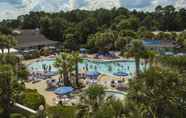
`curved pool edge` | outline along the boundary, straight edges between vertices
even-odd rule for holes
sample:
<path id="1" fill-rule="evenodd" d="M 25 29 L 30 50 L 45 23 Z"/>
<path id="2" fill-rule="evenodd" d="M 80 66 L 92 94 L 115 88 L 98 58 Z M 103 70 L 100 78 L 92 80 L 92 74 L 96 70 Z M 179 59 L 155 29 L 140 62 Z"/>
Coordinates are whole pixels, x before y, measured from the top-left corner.
<path id="1" fill-rule="evenodd" d="M 127 59 L 123 58 L 115 59 L 108 60 L 104 59 L 106 60 L 102 59 L 98 59 L 88 58 L 81 58 L 89 61 L 100 62 L 125 62 L 127 61 L 130 62 L 128 61 L 133 62 L 136 60 L 132 59 Z"/>

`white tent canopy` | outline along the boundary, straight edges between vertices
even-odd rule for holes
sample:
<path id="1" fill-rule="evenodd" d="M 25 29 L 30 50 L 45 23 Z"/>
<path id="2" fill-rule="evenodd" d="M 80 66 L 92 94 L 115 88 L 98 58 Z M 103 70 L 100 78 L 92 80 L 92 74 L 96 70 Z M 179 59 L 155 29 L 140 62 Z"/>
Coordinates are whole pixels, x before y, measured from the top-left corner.
<path id="1" fill-rule="evenodd" d="M 11 52 L 9 53 L 15 53 L 19 51 L 13 48 L 12 47 L 9 51 Z M 8 53 L 8 49 L 4 49 L 4 53 Z M 2 50 L 0 50 L 0 55 L 2 52 Z"/>

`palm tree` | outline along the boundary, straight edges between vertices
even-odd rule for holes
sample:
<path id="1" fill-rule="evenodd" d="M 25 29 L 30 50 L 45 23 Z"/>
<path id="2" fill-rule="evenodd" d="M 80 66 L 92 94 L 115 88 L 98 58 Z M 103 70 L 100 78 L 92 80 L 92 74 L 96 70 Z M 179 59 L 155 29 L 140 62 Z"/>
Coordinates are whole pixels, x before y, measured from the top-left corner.
<path id="1" fill-rule="evenodd" d="M 8 55 L 10 52 L 10 48 L 17 46 L 16 45 L 16 41 L 14 37 L 10 35 L 7 35 L 6 38 L 6 42 L 5 40 L 7 51 L 8 49 Z"/>
<path id="2" fill-rule="evenodd" d="M 154 63 L 155 59 L 155 58 L 157 54 L 155 51 L 148 51 L 149 59 L 149 63 L 151 68 L 152 67 Z"/>
<path id="3" fill-rule="evenodd" d="M 147 66 L 148 62 L 149 64 L 150 69 L 153 65 L 155 60 L 154 60 L 157 54 L 155 51 L 149 50 L 145 50 L 142 56 L 142 57 L 145 61 L 145 70 L 147 70 Z"/>
<path id="4" fill-rule="evenodd" d="M 90 116 L 94 114 L 92 113 L 94 113 L 99 110 L 99 109 L 104 102 L 105 93 L 104 88 L 100 85 L 93 85 L 91 86 L 86 90 L 84 94 L 82 94 L 81 99 L 81 105 L 80 105 L 83 110 L 81 111 L 85 112 L 82 114 Z"/>
<path id="5" fill-rule="evenodd" d="M 4 54 L 4 50 L 6 46 L 6 42 L 5 44 L 6 40 L 6 36 L 2 34 L 0 34 L 0 47 L 2 54 Z"/>
<path id="6" fill-rule="evenodd" d="M 12 66 L 8 65 L 1 65 L 0 68 L 0 101 L 3 108 L 3 114 L 4 118 L 10 118 L 10 112 L 11 106 L 10 102 L 13 96 L 14 91 L 12 87 L 13 87 L 13 83 L 16 81 L 14 81 L 15 79 L 15 75 L 13 71 Z"/>
<path id="7" fill-rule="evenodd" d="M 101 105 L 99 110 L 96 112 L 94 116 L 96 117 L 94 118 L 123 118 L 124 112 L 124 107 L 123 103 L 119 100 L 113 99 L 115 98 L 111 98 L 107 100 L 102 104 L 104 105 Z"/>
<path id="8" fill-rule="evenodd" d="M 124 103 L 123 105 L 122 101 L 114 99 L 112 96 L 108 97 L 105 94 L 104 88 L 100 85 L 93 85 L 89 87 L 81 97 L 81 103 L 79 107 L 79 113 L 77 114 L 78 118 L 88 118 L 86 117 L 95 118 L 121 118 L 123 116 L 124 112 Z"/>
<path id="9" fill-rule="evenodd" d="M 68 53 L 63 52 L 61 53 L 56 57 L 54 66 L 58 68 L 60 76 L 60 78 L 61 78 L 63 77 L 64 81 L 64 85 L 68 85 L 66 86 L 70 85 L 70 81 L 69 78 L 70 74 L 73 70 L 73 61 L 74 63 L 73 57 L 72 55 Z M 61 79 L 59 81 L 60 83 L 61 81 Z"/>
<path id="10" fill-rule="evenodd" d="M 138 77 L 140 73 L 140 59 L 142 55 L 144 52 L 144 46 L 142 41 L 140 40 L 133 40 L 131 44 L 131 47 L 129 49 L 129 53 L 133 55 L 135 59 L 136 69 L 136 73 Z"/>
<path id="11" fill-rule="evenodd" d="M 4 54 L 4 50 L 6 47 L 8 51 L 8 55 L 10 51 L 10 48 L 15 46 L 16 45 L 16 41 L 14 37 L 10 35 L 8 35 L 0 34 L 0 46 L 2 54 Z"/>
<path id="12" fill-rule="evenodd" d="M 115 98 L 111 98 L 106 102 L 106 106 L 110 106 L 113 110 L 114 111 L 113 114 L 115 117 L 116 118 L 121 118 L 123 114 L 124 110 L 124 103 L 123 105 L 122 101 L 114 99 Z"/>
<path id="13" fill-rule="evenodd" d="M 73 56 L 75 66 L 75 70 L 76 80 L 76 84 L 78 88 L 79 86 L 79 70 L 78 63 L 82 61 L 81 56 L 80 58 L 79 52 L 75 52 L 74 51 Z"/>

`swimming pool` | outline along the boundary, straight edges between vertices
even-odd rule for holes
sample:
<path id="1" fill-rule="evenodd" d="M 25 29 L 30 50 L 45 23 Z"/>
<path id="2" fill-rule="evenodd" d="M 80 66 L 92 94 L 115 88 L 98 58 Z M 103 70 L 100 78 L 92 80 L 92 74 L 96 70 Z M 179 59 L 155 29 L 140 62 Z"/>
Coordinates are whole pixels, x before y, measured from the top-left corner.
<path id="1" fill-rule="evenodd" d="M 80 63 L 79 64 L 79 71 L 96 71 L 102 74 L 111 75 L 113 75 L 113 73 L 122 72 L 128 73 L 130 75 L 128 76 L 133 76 L 135 73 L 135 61 L 133 60 L 123 60 L 107 61 L 94 60 L 88 59 L 82 59 L 84 60 Z M 54 59 L 43 59 L 45 60 L 40 60 L 32 63 L 29 65 L 28 66 L 29 71 L 38 71 L 42 72 L 43 71 L 42 67 L 44 63 L 46 65 L 49 66 L 50 64 L 51 68 L 52 73 L 53 72 L 57 72 L 57 67 L 56 69 L 53 65 L 55 61 Z M 145 65 L 140 65 L 140 69 L 143 70 L 144 66 Z"/>

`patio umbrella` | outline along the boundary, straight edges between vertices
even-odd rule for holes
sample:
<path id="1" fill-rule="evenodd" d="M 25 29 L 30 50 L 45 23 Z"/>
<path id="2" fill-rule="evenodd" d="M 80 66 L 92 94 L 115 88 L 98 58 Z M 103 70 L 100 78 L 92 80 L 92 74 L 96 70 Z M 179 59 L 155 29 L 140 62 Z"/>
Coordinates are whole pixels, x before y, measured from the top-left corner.
<path id="1" fill-rule="evenodd" d="M 88 72 L 87 71 L 86 76 L 92 79 L 96 79 L 100 74 L 99 72 L 90 71 L 92 72 Z"/>
<path id="2" fill-rule="evenodd" d="M 113 75 L 122 77 L 127 76 L 128 76 L 128 73 L 122 72 L 116 72 L 118 73 L 113 73 Z"/>
<path id="3" fill-rule="evenodd" d="M 73 92 L 74 89 L 71 87 L 69 87 L 65 86 L 67 87 L 62 87 L 58 88 L 53 92 L 58 95 L 63 95 L 68 94 L 72 92 Z"/>

